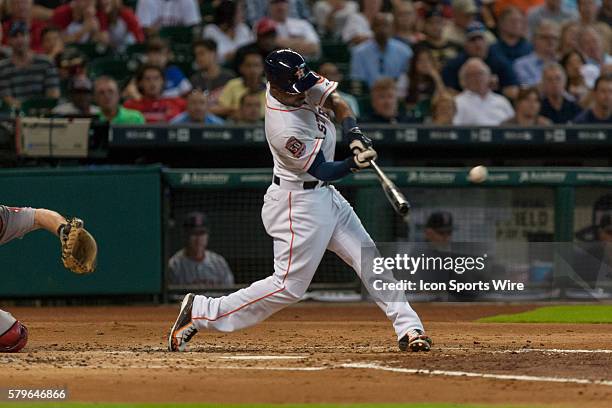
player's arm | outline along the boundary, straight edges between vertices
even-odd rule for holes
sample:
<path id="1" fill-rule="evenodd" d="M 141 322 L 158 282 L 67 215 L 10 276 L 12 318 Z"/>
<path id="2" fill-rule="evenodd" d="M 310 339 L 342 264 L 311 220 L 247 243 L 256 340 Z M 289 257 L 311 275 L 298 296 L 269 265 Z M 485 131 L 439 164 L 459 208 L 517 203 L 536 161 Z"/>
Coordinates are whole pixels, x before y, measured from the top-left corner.
<path id="1" fill-rule="evenodd" d="M 333 111 L 337 122 L 341 124 L 343 138 L 348 138 L 350 150 L 354 153 L 363 152 L 368 149 L 372 149 L 372 143 L 371 139 L 364 135 L 358 126 L 355 116 L 347 102 L 335 91 L 325 99 L 324 107 Z"/>

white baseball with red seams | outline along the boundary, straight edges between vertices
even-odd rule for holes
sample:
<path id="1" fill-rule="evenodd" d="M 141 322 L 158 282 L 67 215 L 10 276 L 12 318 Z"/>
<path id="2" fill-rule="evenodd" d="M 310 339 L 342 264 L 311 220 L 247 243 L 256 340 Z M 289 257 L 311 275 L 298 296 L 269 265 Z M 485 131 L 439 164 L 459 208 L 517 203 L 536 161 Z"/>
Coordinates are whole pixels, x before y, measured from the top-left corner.
<path id="1" fill-rule="evenodd" d="M 333 161 L 336 138 L 335 126 L 321 108 L 327 97 L 337 88 L 337 84 L 322 77 L 319 82 L 307 92 L 305 104 L 300 107 L 284 106 L 267 91 L 265 123 L 266 137 L 274 159 L 274 175 L 280 179 L 280 185 L 272 183 L 264 197 L 262 220 L 267 233 L 273 238 L 274 260 L 274 274 L 232 294 L 218 298 L 195 296 L 192 309 L 192 319 L 198 329 L 213 329 L 226 332 L 242 329 L 256 324 L 283 308 L 300 300 L 306 291 L 326 250 L 333 251 L 361 276 L 361 246 L 373 242 L 350 205 L 333 186 L 328 186 L 321 183 L 315 189 L 303 190 L 302 182 L 317 181 L 307 171 L 318 152 L 322 151 L 326 161 Z M 398 339 L 402 338 L 410 329 L 424 330 L 421 321 L 402 293 L 401 298 L 391 302 L 378 301 L 377 303 L 392 322 Z"/>

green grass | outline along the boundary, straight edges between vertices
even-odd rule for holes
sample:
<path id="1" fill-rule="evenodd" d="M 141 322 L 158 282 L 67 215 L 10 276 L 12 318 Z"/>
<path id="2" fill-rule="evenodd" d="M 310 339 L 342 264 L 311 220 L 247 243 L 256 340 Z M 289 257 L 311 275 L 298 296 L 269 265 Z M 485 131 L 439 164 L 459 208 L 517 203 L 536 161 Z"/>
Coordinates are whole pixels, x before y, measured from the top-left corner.
<path id="1" fill-rule="evenodd" d="M 530 408 L 535 408 L 535 406 L 484 405 L 436 403 L 385 404 L 182 404 L 178 403 L 166 404 L 150 404 L 138 403 L 132 404 L 116 403 L 21 403 L 0 403 L 0 408 L 16 407 L 29 408 L 138 408 L 245 408 Z"/>
<path id="2" fill-rule="evenodd" d="M 566 305 L 562 306 L 554 306 L 542 307 L 532 310 L 515 314 L 505 314 L 482 318 L 477 321 L 483 322 L 506 323 L 612 323 L 612 305 Z"/>

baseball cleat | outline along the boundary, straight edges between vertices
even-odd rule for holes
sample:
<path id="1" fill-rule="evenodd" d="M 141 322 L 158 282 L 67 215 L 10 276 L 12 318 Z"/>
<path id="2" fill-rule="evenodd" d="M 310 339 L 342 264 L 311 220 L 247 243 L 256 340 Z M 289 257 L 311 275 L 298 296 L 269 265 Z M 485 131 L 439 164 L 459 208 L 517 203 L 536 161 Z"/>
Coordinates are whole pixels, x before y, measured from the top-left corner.
<path id="1" fill-rule="evenodd" d="M 409 350 L 414 352 L 423 351 L 430 351 L 431 347 L 433 343 L 431 339 L 420 330 L 416 329 L 412 329 L 403 337 L 399 340 L 398 344 L 401 351 L 405 351 Z"/>
<path id="2" fill-rule="evenodd" d="M 192 307 L 195 296 L 192 292 L 184 296 L 178 316 L 170 331 L 168 339 L 168 350 L 174 352 L 181 351 L 185 351 L 186 345 L 197 332 L 198 331 L 193 322 L 192 317 Z"/>

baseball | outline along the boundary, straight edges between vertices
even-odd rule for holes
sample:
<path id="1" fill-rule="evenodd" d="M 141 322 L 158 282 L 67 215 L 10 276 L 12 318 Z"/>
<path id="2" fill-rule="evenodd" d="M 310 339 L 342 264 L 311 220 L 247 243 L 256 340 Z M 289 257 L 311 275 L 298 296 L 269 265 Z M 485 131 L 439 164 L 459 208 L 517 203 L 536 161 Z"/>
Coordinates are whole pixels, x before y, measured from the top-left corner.
<path id="1" fill-rule="evenodd" d="M 471 182 L 475 183 L 479 183 L 483 182 L 487 179 L 488 173 L 487 167 L 483 166 L 484 165 L 480 165 L 472 168 L 469 172 L 468 178 Z"/>

